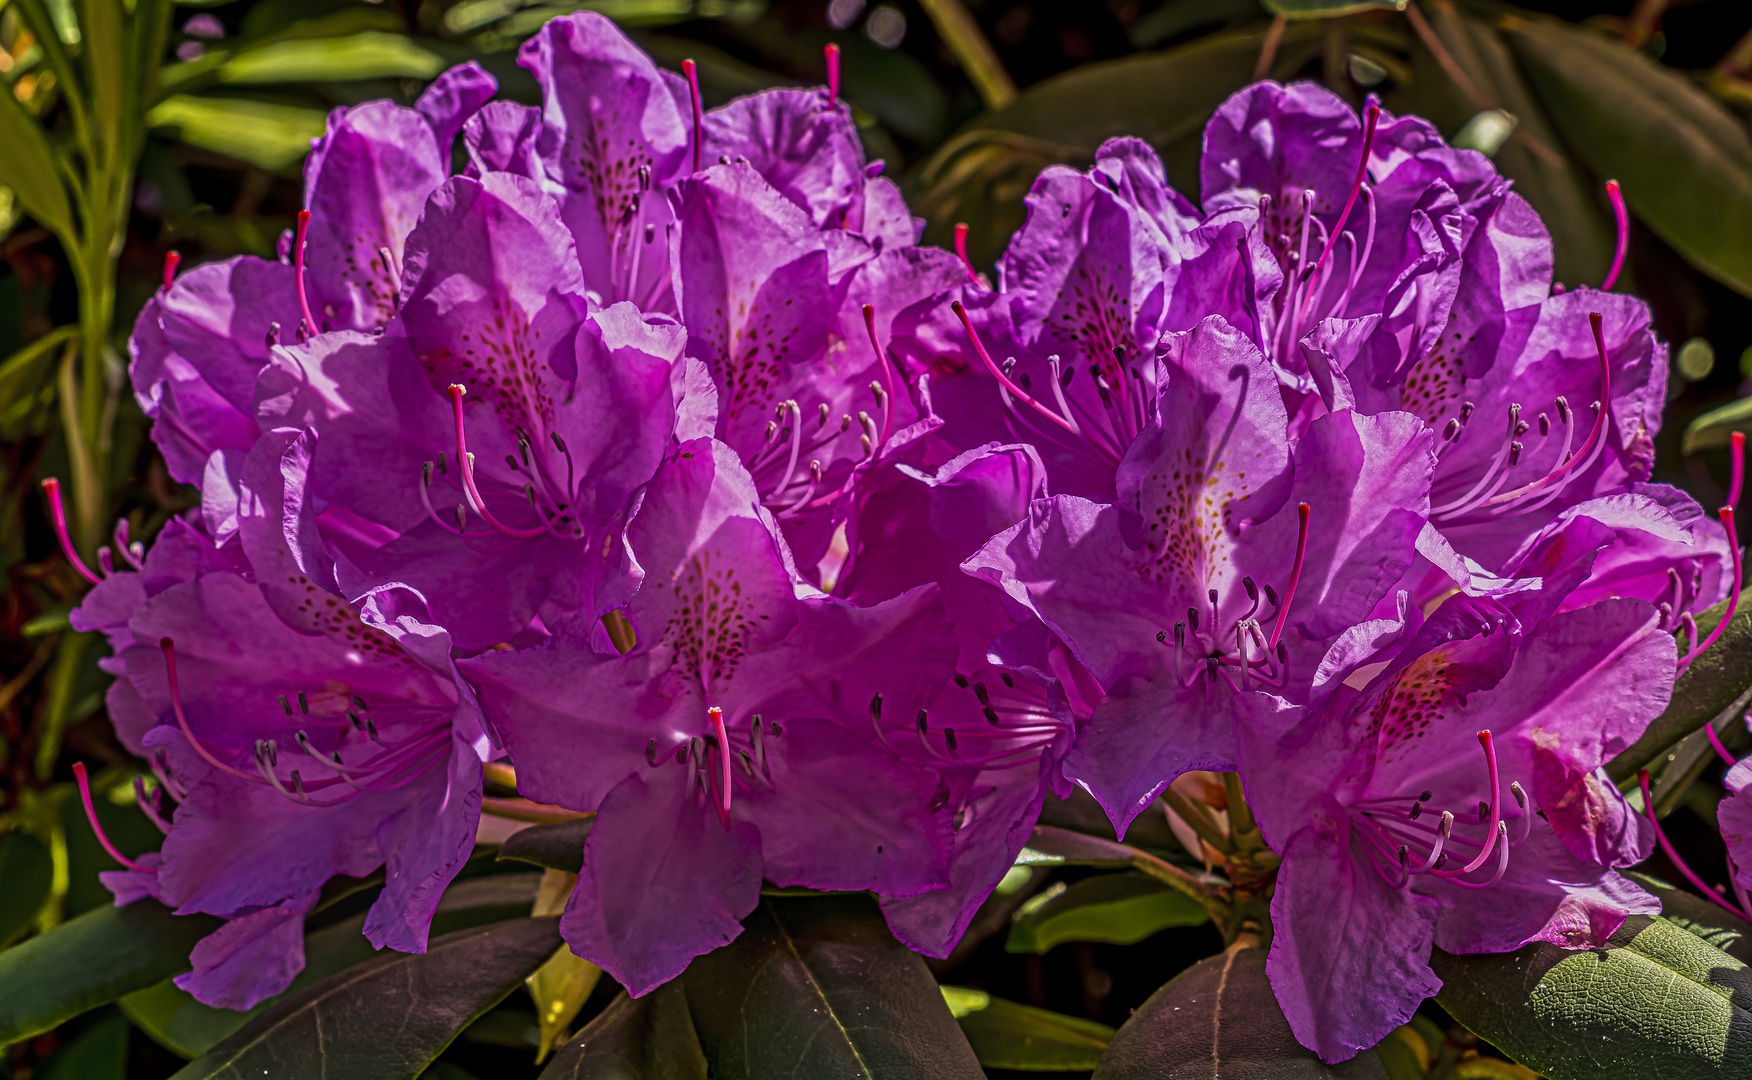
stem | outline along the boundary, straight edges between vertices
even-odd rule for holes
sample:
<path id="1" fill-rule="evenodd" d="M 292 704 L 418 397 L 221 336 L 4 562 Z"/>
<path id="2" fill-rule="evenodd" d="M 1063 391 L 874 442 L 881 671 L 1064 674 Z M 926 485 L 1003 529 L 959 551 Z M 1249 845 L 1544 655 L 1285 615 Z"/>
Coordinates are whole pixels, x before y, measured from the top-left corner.
<path id="1" fill-rule="evenodd" d="M 1230 836 L 1223 831 L 1205 809 L 1174 790 L 1171 785 L 1164 790 L 1163 797 L 1178 816 L 1204 840 L 1217 850 L 1225 854 L 1232 853 L 1235 849 Z"/>
<path id="2" fill-rule="evenodd" d="M 988 111 L 1004 108 L 1017 97 L 1018 89 L 976 21 L 959 0 L 919 0 L 920 5 L 931 20 L 945 46 L 964 70 Z"/>

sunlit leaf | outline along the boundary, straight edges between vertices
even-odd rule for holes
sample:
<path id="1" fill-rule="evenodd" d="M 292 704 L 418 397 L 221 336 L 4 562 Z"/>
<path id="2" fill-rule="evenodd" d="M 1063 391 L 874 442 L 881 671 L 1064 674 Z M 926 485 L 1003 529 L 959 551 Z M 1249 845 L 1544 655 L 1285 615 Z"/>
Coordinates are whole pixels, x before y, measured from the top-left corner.
<path id="1" fill-rule="evenodd" d="M 49 852 L 36 838 L 19 832 L 0 837 L 0 880 L 6 883 L 0 890 L 0 947 L 4 946 L 31 924 L 37 913 L 48 898 L 52 881 L 53 866 Z"/>
<path id="2" fill-rule="evenodd" d="M 1104 1024 L 995 998 L 983 991 L 944 985 L 940 991 L 983 1067 L 1031 1071 L 1075 1071 L 1094 1069 L 1115 1031 Z"/>
<path id="3" fill-rule="evenodd" d="M 324 132 L 327 118 L 321 111 L 238 98 L 216 98 L 175 95 L 156 105 L 147 115 L 148 126 L 171 133 L 191 145 L 243 160 L 269 170 L 278 170 L 294 164 L 309 153 L 311 140 Z"/>
<path id="4" fill-rule="evenodd" d="M 0 156 L 0 181 L 13 191 L 18 201 L 30 215 L 50 230 L 63 237 L 75 238 L 72 209 L 57 163 L 58 153 L 50 144 L 40 125 L 27 113 L 7 85 L 0 94 L 0 146 L 6 149 Z"/>
<path id="5" fill-rule="evenodd" d="M 251 84 L 325 82 L 401 77 L 431 79 L 449 65 L 442 58 L 403 35 L 371 31 L 342 37 L 294 38 L 235 53 L 215 70 L 217 82 L 242 85 Z"/>
<path id="6" fill-rule="evenodd" d="M 1197 925 L 1208 921 L 1208 913 L 1198 902 L 1158 881 L 1135 873 L 1101 875 L 1047 890 L 1024 903 L 1015 913 L 1006 946 L 1007 951 L 1045 953 L 1061 942 L 1074 941 L 1132 944 L 1168 927 Z"/>

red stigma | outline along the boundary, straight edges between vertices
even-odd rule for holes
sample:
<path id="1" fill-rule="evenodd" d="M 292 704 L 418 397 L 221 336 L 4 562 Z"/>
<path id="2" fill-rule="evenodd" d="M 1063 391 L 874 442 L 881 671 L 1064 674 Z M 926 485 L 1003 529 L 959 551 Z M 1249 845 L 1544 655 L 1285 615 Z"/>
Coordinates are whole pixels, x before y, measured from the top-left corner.
<path id="1" fill-rule="evenodd" d="M 311 310 L 308 298 L 304 274 L 305 248 L 311 213 L 306 209 L 298 212 L 293 250 L 293 260 L 297 293 L 306 334 L 313 337 L 318 331 L 318 327 Z"/>
<path id="2" fill-rule="evenodd" d="M 691 58 L 682 60 L 682 72 L 689 85 L 693 117 L 693 172 L 700 172 L 703 148 L 702 117 L 703 109 L 696 64 Z"/>
<path id="3" fill-rule="evenodd" d="M 1623 268 L 1627 254 L 1629 223 L 1627 211 L 1618 180 L 1608 180 L 1605 184 L 1605 191 L 1613 209 L 1617 232 L 1614 257 L 1608 273 L 1600 286 L 1602 291 L 1611 291 Z"/>
<path id="4" fill-rule="evenodd" d="M 1290 580 L 1285 592 L 1267 649 L 1276 648 L 1286 622 L 1304 563 L 1311 511 L 1310 504 L 1303 502 L 1298 505 L 1298 536 L 1296 552 L 1291 572 Z"/>
<path id="5" fill-rule="evenodd" d="M 84 563 L 73 546 L 68 530 L 58 479 L 49 477 L 41 483 L 49 502 L 51 517 L 59 542 L 65 555 L 75 570 L 94 586 L 103 580 Z"/>
<path id="6" fill-rule="evenodd" d="M 181 257 L 179 252 L 172 250 L 166 254 L 163 269 L 163 288 L 168 289 L 173 285 Z"/>
<path id="7" fill-rule="evenodd" d="M 128 858 L 119 851 L 107 836 L 96 815 L 92 797 L 86 768 L 83 762 L 75 762 L 72 768 L 79 790 L 85 814 L 96 837 L 103 849 L 117 862 L 128 869 L 149 874 L 156 874 L 157 870 L 143 865 Z"/>
<path id="8" fill-rule="evenodd" d="M 956 254 L 963 266 L 970 283 L 977 285 L 981 284 L 980 279 L 974 268 L 967 251 L 967 239 L 969 231 L 969 226 L 963 222 L 954 225 L 954 249 Z"/>
<path id="9" fill-rule="evenodd" d="M 837 104 L 840 87 L 840 47 L 836 44 L 830 43 L 824 46 L 828 100 L 830 107 Z"/>
<path id="10" fill-rule="evenodd" d="M 1015 397 L 1024 402 L 1074 436 L 1081 438 L 1080 432 L 1064 418 L 1044 407 L 1013 381 L 995 364 L 976 332 L 960 300 L 952 301 L 951 308 L 961 322 L 977 354 L 990 373 Z"/>
<path id="11" fill-rule="evenodd" d="M 730 817 L 732 777 L 727 732 L 721 707 L 708 708 L 708 715 L 716 741 L 718 768 L 714 778 L 714 785 L 717 789 L 714 804 L 724 830 L 730 829 Z"/>

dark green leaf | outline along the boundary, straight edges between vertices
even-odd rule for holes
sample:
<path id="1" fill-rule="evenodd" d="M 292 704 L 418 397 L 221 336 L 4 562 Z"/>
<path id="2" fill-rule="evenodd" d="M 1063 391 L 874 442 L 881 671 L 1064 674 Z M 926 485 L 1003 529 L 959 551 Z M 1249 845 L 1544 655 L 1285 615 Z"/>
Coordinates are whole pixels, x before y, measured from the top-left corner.
<path id="1" fill-rule="evenodd" d="M 690 1015 L 686 993 L 677 979 L 636 1000 L 622 993 L 561 1050 L 541 1075 L 541 1080 L 706 1080 L 709 1070 Z"/>
<path id="2" fill-rule="evenodd" d="M 1679 740 L 1702 727 L 1736 699 L 1752 682 L 1752 589 L 1742 593 L 1736 615 L 1714 646 L 1691 663 L 1675 682 L 1669 705 L 1636 742 L 1612 759 L 1605 768 L 1614 783 L 1626 783 Z M 1707 630 L 1717 625 L 1727 609 L 1725 599 L 1697 617 L 1698 626 Z"/>
<path id="3" fill-rule="evenodd" d="M 1662 1080 L 1744 1077 L 1752 1074 L 1752 974 L 1741 962 L 1661 917 L 1632 916 L 1603 949 L 1569 951 L 1545 943 L 1501 955 L 1451 956 L 1437 950 L 1431 964 L 1445 984 L 1436 1000 L 1466 1027 L 1524 1065 L 1554 1080 L 1593 1080 L 1598 1077 L 1658 1077 Z"/>
<path id="4" fill-rule="evenodd" d="M 1086 1071 L 1094 1068 L 1115 1032 L 1102 1024 L 992 997 L 983 991 L 944 986 L 941 992 L 983 1067 L 1031 1071 Z"/>
<path id="5" fill-rule="evenodd" d="M 776 1076 L 855 1078 L 981 1078 L 981 1069 L 923 961 L 892 938 L 873 900 L 863 895 L 838 895 L 826 898 L 763 898 L 734 942 L 695 960 L 683 977 L 687 996 L 715 1080 L 763 1080 Z"/>
<path id="6" fill-rule="evenodd" d="M 1064 886 L 1056 886 L 1028 900 L 1016 911 L 1006 946 L 1006 951 L 1044 953 L 1063 941 L 1074 941 L 1132 944 L 1168 927 L 1198 925 L 1208 920 L 1208 914 L 1198 902 L 1156 880 L 1136 873 L 1099 875 Z"/>
<path id="7" fill-rule="evenodd" d="M 1235 945 L 1226 952 L 1199 962 L 1153 994 L 1115 1035 L 1094 1076 L 1095 1080 L 1164 1080 L 1220 1075 L 1225 1080 L 1298 1080 L 1335 1077 L 1350 1080 L 1385 1080 L 1387 1075 L 1375 1050 L 1367 1050 L 1344 1064 L 1329 1066 L 1298 1044 L 1274 996 L 1265 970 L 1266 950 Z"/>
<path id="8" fill-rule="evenodd" d="M 307 988 L 266 1012 L 178 1073 L 175 1080 L 251 1080 L 264 1076 L 316 1076 L 386 1080 L 417 1077 L 463 1028 L 495 1006 L 547 958 L 559 943 L 556 918 L 525 918 L 452 933 L 434 940 L 425 954 L 386 952 Z"/>
<path id="9" fill-rule="evenodd" d="M 1728 445 L 1735 430 L 1744 433 L 1752 432 L 1752 398 L 1743 398 L 1697 416 L 1686 428 L 1681 443 L 1681 452 L 1688 455 L 1705 450 L 1718 449 Z"/>
<path id="10" fill-rule="evenodd" d="M 594 817 L 573 821 L 531 826 L 512 834 L 499 848 L 497 859 L 519 861 L 576 874 L 580 871 L 582 860 L 582 846 L 594 823 Z"/>
<path id="11" fill-rule="evenodd" d="M 1752 962 L 1752 925 L 1731 914 L 1719 905 L 1646 874 L 1630 872 L 1628 876 L 1661 899 L 1663 917 L 1742 962 Z"/>
<path id="12" fill-rule="evenodd" d="M 188 955 L 196 941 L 217 929 L 221 920 L 205 915 L 178 917 L 156 901 L 142 899 L 126 906 L 97 908 L 0 954 L 0 1046 L 50 1029 L 74 1016 L 189 969 Z"/>
<path id="13" fill-rule="evenodd" d="M 1264 8 L 1271 13 L 1284 15 L 1293 19 L 1313 19 L 1340 16 L 1373 9 L 1392 8 L 1400 5 L 1389 0 L 1259 0 Z"/>
<path id="14" fill-rule="evenodd" d="M 1599 176 L 1619 179 L 1630 208 L 1646 224 L 1700 269 L 1743 293 L 1752 295 L 1752 219 L 1752 139 L 1733 115 L 1679 72 L 1663 67 L 1643 53 L 1596 32 L 1556 21 L 1504 18 L 1502 29 L 1563 137 Z"/>
<path id="15" fill-rule="evenodd" d="M 32 1072 L 33 1080 L 125 1080 L 130 1026 L 125 1016 L 112 1013 L 91 1026 L 50 1057 L 40 1069 Z"/>
<path id="16" fill-rule="evenodd" d="M 364 913 L 338 923 L 309 932 L 305 938 L 305 966 L 284 993 L 243 1012 L 210 1006 L 199 1002 L 169 979 L 119 1000 L 119 1005 L 135 1023 L 162 1045 L 187 1059 L 202 1055 L 279 1002 L 328 977 L 378 955 L 363 934 Z M 471 879 L 454 884 L 445 892 L 432 922 L 432 937 L 528 914 L 539 874 L 506 874 Z"/>
<path id="17" fill-rule="evenodd" d="M 236 98 L 209 98 L 175 94 L 153 107 L 146 117 L 149 128 L 166 131 L 194 146 L 234 157 L 271 171 L 281 169 L 300 161 L 309 152 L 311 139 L 325 131 L 325 114 L 316 110 Z"/>
<path id="18" fill-rule="evenodd" d="M 0 890 L 0 948 L 8 943 L 31 923 L 47 898 L 52 884 L 53 865 L 48 850 L 34 837 L 19 833 L 13 833 L 0 838 L 0 880 L 6 883 Z"/>
<path id="19" fill-rule="evenodd" d="M 61 347 L 77 335 L 77 325 L 66 325 L 55 329 L 24 346 L 0 364 L 0 438 L 14 439 L 39 430 L 54 398 L 56 365 Z"/>

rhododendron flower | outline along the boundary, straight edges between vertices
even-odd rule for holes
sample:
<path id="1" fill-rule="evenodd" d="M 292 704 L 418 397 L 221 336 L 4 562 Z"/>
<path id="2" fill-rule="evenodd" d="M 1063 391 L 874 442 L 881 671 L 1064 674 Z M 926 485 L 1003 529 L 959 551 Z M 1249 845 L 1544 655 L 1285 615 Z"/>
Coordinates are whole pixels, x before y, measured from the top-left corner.
<path id="1" fill-rule="evenodd" d="M 1360 624 L 1335 650 L 1327 675 L 1344 681 L 1313 710 L 1261 692 L 1235 698 L 1236 752 L 1251 807 L 1267 840 L 1283 857 L 1272 905 L 1274 937 L 1267 969 L 1297 1039 L 1334 1063 L 1376 1043 L 1441 986 L 1426 962 L 1432 944 L 1452 953 L 1505 952 L 1537 940 L 1574 948 L 1601 946 L 1630 914 L 1658 914 L 1660 903 L 1610 869 L 1613 853 L 1647 856 L 1634 828 L 1608 835 L 1601 821 L 1580 815 L 1569 777 L 1594 768 L 1636 738 L 1665 705 L 1673 674 L 1674 642 L 1656 629 L 1649 604 L 1620 600 L 1556 616 L 1518 637 L 1507 616 L 1488 602 L 1456 597 L 1421 626 Z M 1569 835 L 1591 830 L 1597 848 L 1580 854 Z M 1385 652 L 1367 646 L 1385 639 Z"/>
<path id="2" fill-rule="evenodd" d="M 583 847 L 583 868 L 560 927 L 572 948 L 640 995 L 680 973 L 693 957 L 733 939 L 758 900 L 761 881 L 828 889 L 867 889 L 901 897 L 947 885 L 948 792 L 935 772 L 884 748 L 870 728 L 886 711 L 911 716 L 949 676 L 954 646 L 935 588 L 925 586 L 867 608 L 824 596 L 801 580 L 758 490 L 728 446 L 704 438 L 684 444 L 655 477 L 628 532 L 629 547 L 645 570 L 644 584 L 626 608 L 635 642 L 623 656 L 597 651 L 585 635 L 560 632 L 535 648 L 488 653 L 462 663 L 514 757 L 520 791 L 533 799 L 600 814 Z"/>

